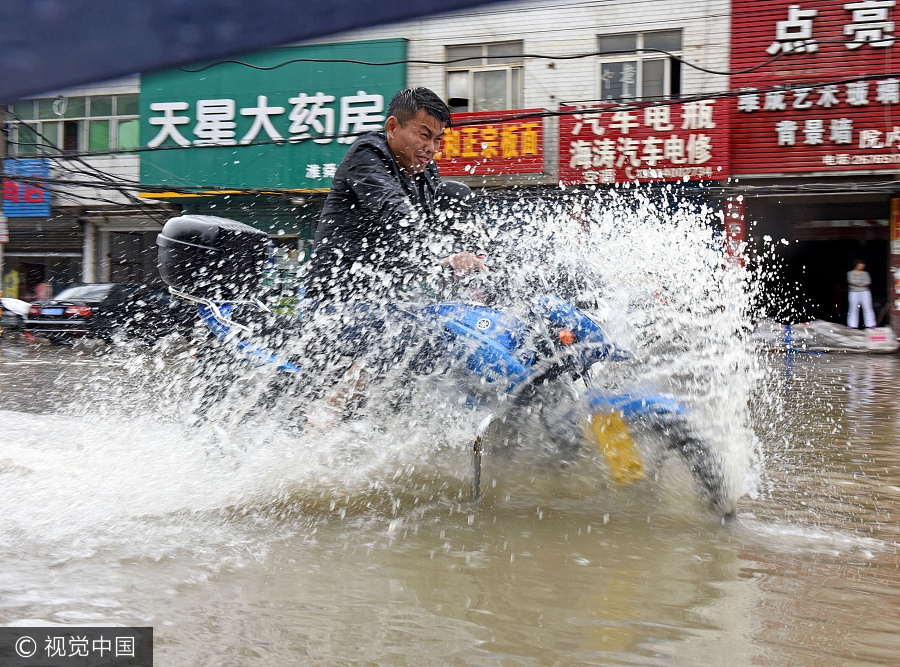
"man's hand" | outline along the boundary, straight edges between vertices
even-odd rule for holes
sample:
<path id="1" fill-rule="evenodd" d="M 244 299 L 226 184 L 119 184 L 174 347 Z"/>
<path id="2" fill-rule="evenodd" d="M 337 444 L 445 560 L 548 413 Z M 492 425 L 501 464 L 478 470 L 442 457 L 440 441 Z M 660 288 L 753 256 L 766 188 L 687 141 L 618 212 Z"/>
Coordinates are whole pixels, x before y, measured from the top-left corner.
<path id="1" fill-rule="evenodd" d="M 478 271 L 487 274 L 489 270 L 482 260 L 470 252 L 461 252 L 442 259 L 440 264 L 450 266 L 458 277 L 468 276 Z"/>

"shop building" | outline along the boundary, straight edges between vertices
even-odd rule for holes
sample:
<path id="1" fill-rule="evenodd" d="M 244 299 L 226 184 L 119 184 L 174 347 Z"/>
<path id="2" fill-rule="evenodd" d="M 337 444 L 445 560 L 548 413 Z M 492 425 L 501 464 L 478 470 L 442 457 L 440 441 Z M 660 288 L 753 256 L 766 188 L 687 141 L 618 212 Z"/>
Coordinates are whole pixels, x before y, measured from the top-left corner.
<path id="1" fill-rule="evenodd" d="M 784 268 L 773 277 L 772 291 L 796 292 L 800 313 L 779 313 L 783 318 L 816 318 L 845 323 L 847 310 L 846 274 L 856 259 L 864 260 L 873 280 L 872 293 L 880 323 L 888 321 L 895 298 L 893 271 L 900 267 L 890 239 L 897 238 L 896 199 L 900 186 L 896 175 L 900 159 L 900 77 L 891 59 L 898 50 L 894 0 L 818 0 L 802 3 L 774 0 L 732 0 L 731 55 L 733 106 L 731 125 L 731 173 L 743 195 L 744 216 L 758 248 L 766 237 L 771 238 Z M 894 306 L 894 328 L 898 329 L 897 310 Z"/>
<path id="2" fill-rule="evenodd" d="M 179 211 L 221 215 L 258 225 L 268 231 L 284 257 L 297 261 L 305 257 L 330 179 L 354 135 L 381 126 L 389 97 L 404 86 L 428 86 L 447 99 L 456 120 L 437 159 L 443 173 L 478 188 L 553 189 L 561 181 L 587 185 L 639 180 L 707 180 L 727 176 L 727 117 L 716 100 L 695 104 L 701 95 L 725 89 L 728 52 L 728 2 L 723 0 L 703 4 L 669 1 L 663 14 L 658 1 L 569 3 L 541 1 L 499 5 L 341 35 L 324 43 L 282 48 L 218 63 L 199 64 L 13 104 L 7 126 L 10 141 L 4 162 L 10 184 L 28 160 L 49 167 L 46 193 L 52 210 L 21 216 L 11 215 L 6 272 L 15 261 L 23 274 L 21 293 L 27 295 L 40 282 L 155 279 L 153 238 L 165 218 Z M 139 184 L 140 197 L 112 186 L 109 181 Z M 641 110 L 610 111 L 596 103 L 640 105 Z M 691 96 L 687 108 L 667 101 Z M 20 175 L 19 186 L 34 186 L 36 182 Z M 576 121 L 564 111 L 585 110 Z"/>
<path id="3" fill-rule="evenodd" d="M 408 24 L 369 30 L 366 35 L 402 34 L 409 37 L 409 84 L 431 87 L 449 103 L 460 132 L 451 133 L 446 152 L 438 161 L 442 171 L 475 187 L 557 187 L 561 179 L 571 183 L 596 183 L 631 180 L 660 181 L 660 174 L 637 173 L 638 169 L 670 166 L 668 160 L 650 158 L 650 163 L 635 154 L 637 139 L 629 134 L 633 122 L 645 127 L 644 112 L 625 111 L 614 121 L 612 107 L 597 108 L 598 103 L 650 105 L 684 97 L 695 98 L 727 88 L 727 77 L 716 73 L 728 70 L 728 1 L 698 4 L 681 1 L 665 3 L 664 13 L 658 0 L 572 3 L 543 1 L 503 3 Z M 528 113 L 541 114 L 539 156 L 503 155 L 502 142 L 504 126 L 531 123 L 540 117 Z M 713 150 L 724 158 L 728 148 L 719 136 Z M 582 108 L 586 117 L 574 122 L 568 112 Z M 533 127 L 519 127 L 519 134 L 530 133 Z M 685 67 L 681 59 L 697 66 Z M 536 157 L 529 164 L 523 157 Z"/>
<path id="4" fill-rule="evenodd" d="M 297 46 L 143 76 L 141 102 L 141 181 L 145 198 L 163 200 L 192 212 L 229 216 L 265 228 L 284 254 L 302 260 L 307 254 L 317 216 L 336 168 L 355 135 L 382 126 L 389 96 L 405 86 L 428 86 L 447 100 L 455 117 L 436 159 L 444 176 L 517 197 L 523 192 L 556 189 L 559 183 L 597 185 L 618 182 L 707 181 L 727 178 L 727 105 L 715 99 L 703 100 L 704 94 L 727 89 L 727 70 L 728 3 L 668 3 L 664 17 L 655 1 L 638 2 L 529 2 L 511 3 L 336 36 L 326 43 Z M 681 97 L 692 98 L 686 105 L 671 103 Z"/>
<path id="5" fill-rule="evenodd" d="M 355 135 L 382 126 L 389 97 L 404 86 L 428 86 L 449 101 L 455 120 L 437 160 L 443 174 L 498 193 L 549 192 L 560 185 L 599 188 L 625 183 L 693 183 L 693 193 L 722 206 L 730 248 L 775 238 L 785 267 L 778 279 L 805 294 L 807 315 L 841 322 L 844 311 L 846 265 L 858 256 L 866 260 L 875 281 L 872 292 L 880 309 L 893 302 L 891 263 L 891 206 L 900 130 L 891 119 L 899 93 L 889 63 L 893 45 L 892 0 L 822 1 L 808 7 L 784 1 L 718 0 L 701 4 L 657 0 L 572 3 L 542 0 L 510 3 L 335 36 L 325 42 L 280 48 L 219 62 L 196 64 L 13 106 L 5 168 L 9 183 L 28 160 L 49 162 L 51 213 L 11 218 L 7 260 L 23 262 L 27 285 L 58 275 L 85 280 L 154 279 L 153 238 L 166 217 L 181 211 L 232 217 L 267 230 L 289 270 L 307 256 L 318 214 L 336 168 Z M 104 188 L 94 168 L 137 185 L 128 194 Z M 48 156 L 43 136 L 56 137 Z"/>
<path id="6" fill-rule="evenodd" d="M 168 203 L 187 213 L 221 216 L 245 222 L 269 233 L 274 250 L 273 264 L 286 292 L 295 292 L 303 262 L 308 258 L 317 218 L 332 178 L 349 145 L 362 133 L 383 128 L 387 105 L 392 95 L 406 85 L 407 40 L 388 38 L 288 47 L 242 56 L 234 60 L 158 72 L 143 76 L 141 99 L 142 145 L 140 179 L 142 200 Z"/>

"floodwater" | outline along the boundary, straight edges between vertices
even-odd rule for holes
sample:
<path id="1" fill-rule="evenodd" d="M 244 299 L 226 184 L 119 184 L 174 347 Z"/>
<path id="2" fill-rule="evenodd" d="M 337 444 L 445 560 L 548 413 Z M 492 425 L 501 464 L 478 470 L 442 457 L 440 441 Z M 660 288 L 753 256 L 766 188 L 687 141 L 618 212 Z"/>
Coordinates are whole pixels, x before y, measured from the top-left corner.
<path id="1" fill-rule="evenodd" d="M 506 204 L 482 212 L 496 299 L 572 293 L 634 358 L 592 366 L 589 382 L 607 392 L 674 396 L 688 408 L 690 433 L 716 454 L 725 504 L 737 504 L 737 518 L 726 522 L 708 508 L 682 460 L 664 456 L 658 433 L 634 438 L 634 451 L 589 448 L 563 464 L 545 437 L 556 421 L 488 434 L 481 478 L 482 502 L 472 503 L 474 414 L 437 385 L 395 374 L 396 382 L 373 383 L 360 414 L 331 430 L 300 429 L 292 416 L 304 409 L 304 375 L 285 391 L 271 392 L 274 368 L 224 363 L 206 348 L 168 343 L 151 348 L 32 347 L 4 340 L 0 360 L 0 625 L 44 624 L 154 626 L 156 665 L 773 665 L 895 665 L 900 654 L 900 578 L 898 574 L 900 363 L 897 356 L 787 355 L 756 350 L 750 341 L 763 275 L 722 259 L 718 214 L 701 203 L 662 201 L 626 191 Z M 617 481 L 638 459 L 645 464 L 643 480 Z"/>
<path id="2" fill-rule="evenodd" d="M 467 501 L 470 445 L 465 428 L 441 427 L 442 438 L 412 422 L 374 435 L 348 432 L 340 444 L 301 440 L 272 429 L 188 424 L 178 418 L 172 386 L 158 380 L 192 359 L 179 350 L 107 351 L 37 347 L 3 341 L 0 372 L 0 624 L 114 624 L 155 627 L 155 665 L 621 665 L 889 665 L 900 655 L 900 441 L 900 360 L 897 356 L 760 354 L 760 373 L 748 402 L 760 452 L 754 483 L 739 502 L 737 519 L 724 525 L 702 507 L 692 490 L 671 482 L 643 492 L 617 492 L 588 480 L 590 468 L 515 470 L 485 459 L 485 498 L 478 507 Z"/>

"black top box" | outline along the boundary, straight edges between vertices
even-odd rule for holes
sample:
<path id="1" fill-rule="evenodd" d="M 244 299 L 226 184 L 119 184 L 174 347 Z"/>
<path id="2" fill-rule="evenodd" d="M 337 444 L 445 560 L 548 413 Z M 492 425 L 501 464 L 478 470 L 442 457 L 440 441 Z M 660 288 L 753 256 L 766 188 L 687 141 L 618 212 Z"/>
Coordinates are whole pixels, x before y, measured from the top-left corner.
<path id="1" fill-rule="evenodd" d="M 268 254 L 268 238 L 265 232 L 237 221 L 213 216 L 197 215 L 184 215 L 168 220 L 157 238 L 158 252 L 158 265 L 161 277 L 169 286 L 196 296 L 214 300 L 229 300 L 251 297 L 259 288 Z"/>

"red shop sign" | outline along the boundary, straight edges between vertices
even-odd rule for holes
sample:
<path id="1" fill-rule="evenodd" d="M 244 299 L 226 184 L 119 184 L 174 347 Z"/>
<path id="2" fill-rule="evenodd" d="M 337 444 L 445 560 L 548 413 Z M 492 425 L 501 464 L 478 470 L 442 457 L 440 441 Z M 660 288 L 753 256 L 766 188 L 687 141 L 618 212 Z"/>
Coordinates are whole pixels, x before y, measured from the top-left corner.
<path id="1" fill-rule="evenodd" d="M 895 50 L 895 0 L 817 0 L 808 3 L 795 0 L 732 0 L 732 71 L 752 70 L 732 75 L 732 169 L 735 174 L 760 174 L 825 172 L 898 168 L 900 159 L 900 77 L 891 75 L 898 70 L 891 60 Z"/>
<path id="2" fill-rule="evenodd" d="M 638 181 L 645 182 L 725 179 L 729 176 L 728 143 L 728 117 L 727 101 L 708 99 L 686 102 L 667 102 L 625 110 L 618 105 L 600 105 L 588 108 L 561 105 L 559 122 L 560 142 L 559 181 L 565 184 L 595 184 Z"/>
<path id="3" fill-rule="evenodd" d="M 452 114 L 453 126 L 445 131 L 440 152 L 434 157 L 442 176 L 470 176 L 513 173 L 517 174 L 542 173 L 544 148 L 543 133 L 543 111 L 539 109 L 494 111 Z"/>

